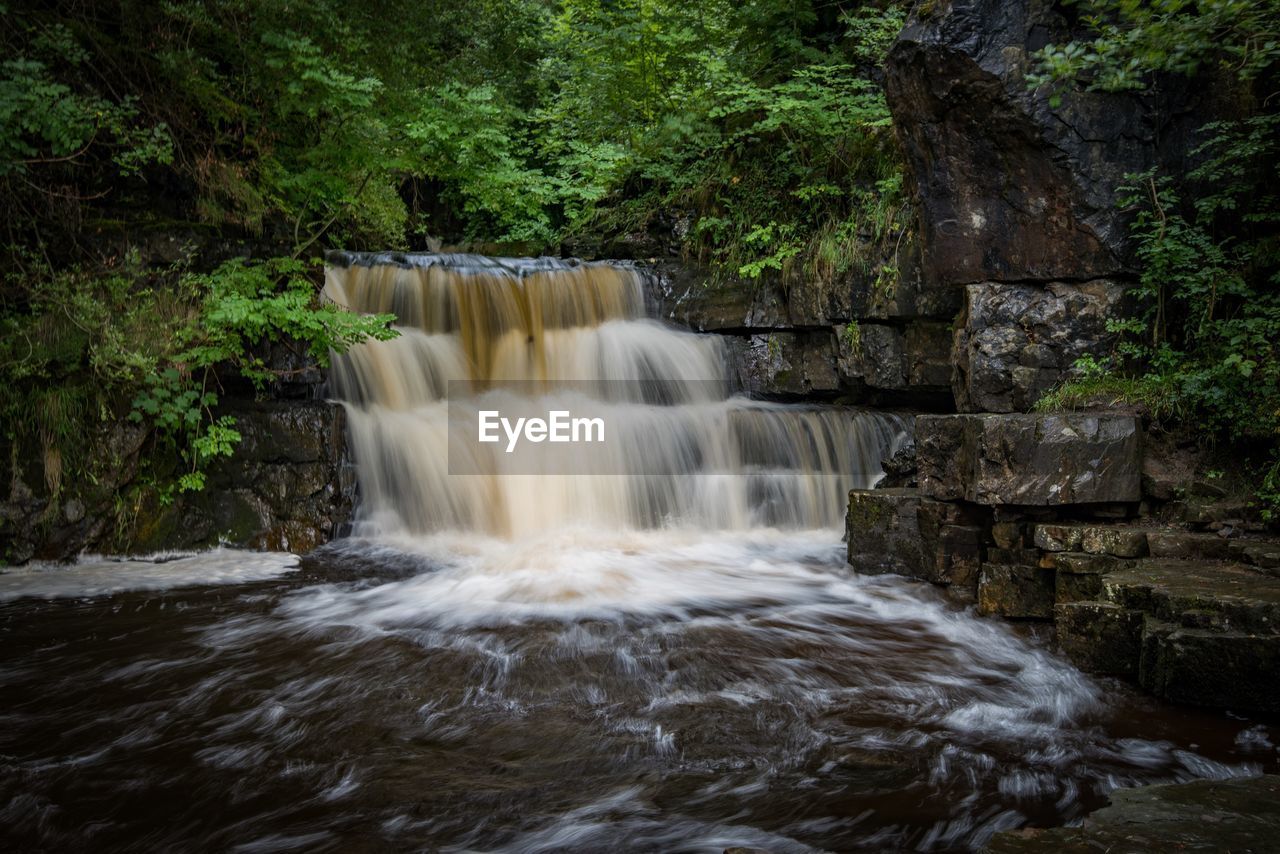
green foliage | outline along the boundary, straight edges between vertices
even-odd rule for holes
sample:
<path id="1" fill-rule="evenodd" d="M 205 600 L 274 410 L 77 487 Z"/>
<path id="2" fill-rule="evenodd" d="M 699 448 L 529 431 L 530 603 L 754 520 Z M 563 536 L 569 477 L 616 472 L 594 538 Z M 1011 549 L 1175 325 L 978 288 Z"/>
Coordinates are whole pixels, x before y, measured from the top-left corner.
<path id="1" fill-rule="evenodd" d="M 198 489 L 204 484 L 203 469 L 216 457 L 229 455 L 240 438 L 230 417 L 215 414 L 219 372 L 234 368 L 260 385 L 273 377 L 257 352 L 262 343 L 287 338 L 304 344 L 319 362 L 367 338 L 385 339 L 393 336 L 390 316 L 359 316 L 330 304 L 316 305 L 315 291 L 300 262 L 285 258 L 254 264 L 232 260 L 206 275 L 186 272 L 182 265 L 160 270 L 144 270 L 131 256 L 106 275 L 77 269 L 55 272 L 34 262 L 19 283 L 28 293 L 28 313 L 0 316 L 0 412 L 14 438 L 37 439 L 44 453 L 47 485 L 56 493 L 65 470 L 76 474 L 84 462 L 77 457 L 92 426 L 127 410 L 129 419 L 153 428 L 157 440 L 184 460 L 179 489 Z M 36 418 L 27 417 L 34 401 Z"/>
<path id="2" fill-rule="evenodd" d="M 24 46 L 0 64 L 0 176 L 14 175 L 25 176 L 47 164 L 76 164 L 94 147 L 102 150 L 120 176 L 134 175 L 147 164 L 172 162 L 172 142 L 165 124 L 148 125 L 140 121 L 135 98 L 127 97 L 114 101 L 89 92 L 78 92 L 56 78 L 54 63 L 79 69 L 90 60 L 89 53 L 82 48 L 65 26 L 57 25 L 42 29 L 23 28 Z"/>
<path id="3" fill-rule="evenodd" d="M 330 246 L 417 248 L 430 241 L 518 241 L 547 246 L 581 235 L 604 240 L 646 228 L 658 214 L 679 221 L 683 249 L 728 275 L 750 279 L 866 274 L 888 289 L 897 273 L 886 257 L 905 231 L 902 171 L 878 79 L 884 53 L 905 19 L 905 4 L 894 0 L 825 4 L 804 0 L 680 3 L 669 0 L 438 0 L 427 10 L 411 0 L 387 0 L 366 11 L 332 0 L 165 0 L 103 0 L 91 4 L 23 1 L 6 3 L 0 67 L 0 186 L 8 202 L 0 214 L 7 271 L 0 294 L 0 407 L 9 433 L 39 441 L 51 490 L 84 471 L 81 438 L 98 423 L 126 415 L 151 428 L 155 454 L 182 461 L 177 488 L 198 489 L 209 461 L 232 452 L 236 425 L 217 412 L 222 380 L 237 373 L 260 385 L 269 379 L 260 345 L 283 336 L 302 343 L 323 364 L 330 351 L 388 334 L 388 318 L 361 318 L 318 304 L 303 260 Z M 228 245 L 274 260 L 256 263 L 191 258 L 170 264 L 176 234 L 225 257 Z"/>
<path id="4" fill-rule="evenodd" d="M 1280 0 L 1164 0 L 1154 3 L 1141 0 L 1079 0 L 1081 22 L 1093 33 L 1091 38 L 1059 45 L 1051 44 L 1036 53 L 1037 70 L 1027 78 L 1032 86 L 1058 85 L 1084 79 L 1091 90 L 1111 91 L 1146 89 L 1159 73 L 1189 76 L 1216 68 L 1247 82 L 1260 76 L 1280 58 Z"/>
<path id="5" fill-rule="evenodd" d="M 1111 360 L 1085 356 L 1078 360 L 1075 366 L 1072 379 L 1044 394 L 1037 402 L 1034 408 L 1036 412 L 1053 412 L 1115 406 L 1141 408 L 1159 420 L 1181 417 L 1181 411 L 1177 390 L 1166 375 L 1154 374 L 1135 376 L 1125 376 L 1113 369 Z"/>
<path id="6" fill-rule="evenodd" d="M 1040 403 L 1049 407 L 1086 400 L 1092 392 L 1115 391 L 1128 400 L 1150 401 L 1153 412 L 1193 423 L 1206 436 L 1270 446 L 1272 461 L 1280 460 L 1280 274 L 1280 249 L 1276 227 L 1280 222 L 1280 116 L 1272 94 L 1280 46 L 1280 0 L 1163 0 L 1157 4 L 1126 0 L 1080 0 L 1081 21 L 1092 37 L 1063 45 L 1049 45 L 1037 54 L 1037 70 L 1027 78 L 1030 86 L 1050 85 L 1055 105 L 1066 85 L 1078 84 L 1101 91 L 1144 90 L 1158 87 L 1164 77 L 1198 75 L 1197 86 L 1210 80 L 1227 85 L 1221 100 L 1230 100 L 1239 119 L 1213 122 L 1200 129 L 1201 144 L 1187 154 L 1195 165 L 1185 176 L 1131 174 L 1119 193 L 1119 203 L 1132 213 L 1131 230 L 1141 274 L 1132 291 L 1139 309 L 1129 318 L 1112 321 L 1109 328 L 1125 336 L 1110 360 L 1076 366 L 1081 376 Z M 1270 518 L 1280 512 L 1279 462 L 1273 462 L 1260 480 L 1259 498 Z"/>

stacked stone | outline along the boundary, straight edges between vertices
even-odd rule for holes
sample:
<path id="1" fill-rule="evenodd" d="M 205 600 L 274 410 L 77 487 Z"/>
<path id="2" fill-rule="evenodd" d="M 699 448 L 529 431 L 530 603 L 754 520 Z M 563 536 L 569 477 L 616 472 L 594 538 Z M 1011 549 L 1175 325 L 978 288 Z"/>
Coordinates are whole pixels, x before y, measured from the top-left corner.
<path id="1" fill-rule="evenodd" d="M 881 262 L 897 271 L 891 275 L 859 270 L 846 274 L 807 277 L 788 284 L 767 275 L 756 281 L 713 280 L 709 272 L 692 266 L 658 263 L 650 268 L 648 299 L 657 316 L 692 329 L 724 336 L 739 388 L 748 393 L 782 398 L 800 397 L 932 406 L 949 404 L 954 319 L 964 299 L 961 291 L 926 281 L 921 268 L 919 246 L 906 239 Z"/>
<path id="2" fill-rule="evenodd" d="M 1032 53 L 1048 43 L 1068 41 L 1073 24 L 1058 4 L 958 0 L 942 5 L 922 4 L 890 52 L 886 75 L 887 95 L 918 196 L 922 279 L 928 288 L 952 288 L 963 296 L 951 346 L 953 414 L 916 418 L 917 487 L 856 492 L 849 497 L 848 560 L 859 572 L 895 572 L 971 594 L 981 612 L 1013 619 L 1054 621 L 1062 650 L 1084 668 L 1137 681 L 1156 695 L 1177 701 L 1248 711 L 1280 711 L 1280 688 L 1273 679 L 1280 661 L 1280 545 L 1259 538 L 1237 539 L 1245 509 L 1187 503 L 1176 469 L 1145 450 L 1141 417 L 1113 410 L 1067 414 L 1025 414 L 1085 356 L 1105 357 L 1117 344 L 1107 320 L 1125 315 L 1124 286 L 1135 274 L 1124 216 L 1115 201 L 1125 175 L 1158 166 L 1177 171 L 1191 129 L 1215 118 L 1189 86 L 1182 103 L 1158 105 L 1140 95 L 1068 90 L 1057 103 L 1025 83 Z M 1181 529 L 1158 528 L 1177 508 Z"/>
<path id="3" fill-rule="evenodd" d="M 1144 513 L 1142 431 L 1136 416 L 1084 413 L 1057 415 L 997 414 L 924 415 L 916 419 L 918 487 L 852 491 L 847 522 L 848 558 L 858 572 L 901 574 L 972 594 L 981 613 L 1014 619 L 1054 621 L 1059 648 L 1084 670 L 1133 680 L 1153 694 L 1174 701 L 1251 712 L 1280 712 L 1280 589 L 1280 542 L 1257 537 L 1226 539 L 1218 533 L 1160 527 Z"/>

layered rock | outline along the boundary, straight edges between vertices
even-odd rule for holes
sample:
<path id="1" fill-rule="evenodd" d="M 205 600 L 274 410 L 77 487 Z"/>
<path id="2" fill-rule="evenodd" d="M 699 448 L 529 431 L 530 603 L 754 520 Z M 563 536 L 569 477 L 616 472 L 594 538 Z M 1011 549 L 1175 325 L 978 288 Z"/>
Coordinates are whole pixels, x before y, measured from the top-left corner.
<path id="1" fill-rule="evenodd" d="M 9 454 L 8 500 L 0 505 L 0 544 L 5 562 L 68 559 L 85 550 L 109 552 L 141 552 L 214 546 L 220 543 L 304 552 L 335 537 L 350 518 L 355 496 L 355 475 L 347 452 L 342 408 L 322 401 L 301 400 L 231 401 L 218 413 L 233 415 L 242 438 L 232 457 L 218 460 L 208 468 L 206 489 L 165 499 L 155 486 L 139 477 L 140 462 L 150 431 L 129 421 L 107 422 L 86 439 L 91 469 L 88 487 L 75 495 L 51 494 L 37 457 Z"/>
<path id="2" fill-rule="evenodd" d="M 986 282 L 967 286 L 965 308 L 957 325 L 952 357 L 955 369 L 953 387 L 957 408 L 962 411 L 1019 412 L 1029 410 L 1044 394 L 1064 379 L 1078 359 L 1086 355 L 1104 357 L 1115 344 L 1116 335 L 1107 331 L 1106 320 L 1120 313 L 1124 287 L 1114 281 L 1099 280 L 1078 284 L 1055 282 L 1039 286 Z"/>
<path id="3" fill-rule="evenodd" d="M 972 590 L 977 580 L 980 562 L 984 519 L 981 510 L 929 499 L 913 488 L 852 490 L 846 522 L 848 562 L 861 572 L 872 574 L 893 573 L 942 585 Z"/>
<path id="4" fill-rule="evenodd" d="M 1187 130 L 1208 119 L 1183 109 L 1158 109 L 1155 100 L 1130 93 L 1117 94 L 1068 89 L 1053 107 L 1046 87 L 1033 91 L 1026 84 L 1032 53 L 1048 43 L 1070 41 L 1072 31 L 1060 5 L 1036 0 L 955 0 L 921 5 L 890 51 L 886 72 L 887 98 L 919 195 L 925 279 L 937 284 L 1082 280 L 1108 277 L 1126 272 L 1128 251 L 1124 218 L 1115 201 L 1127 173 L 1140 172 L 1163 160 L 1172 168 L 1183 165 L 1162 152 L 1181 152 Z"/>
<path id="5" fill-rule="evenodd" d="M 138 551 L 206 546 L 221 542 L 255 548 L 305 553 L 339 535 L 353 512 L 356 486 L 355 470 L 347 450 L 344 409 L 338 405 L 322 401 L 297 400 L 244 403 L 226 410 L 235 417 L 242 440 L 232 457 L 220 460 L 208 470 L 206 490 L 185 497 L 168 508 L 153 508 L 132 546 Z"/>
<path id="6" fill-rule="evenodd" d="M 1136 417 L 1082 412 L 1056 415 L 993 415 L 921 416 L 916 422 L 916 438 L 921 492 L 941 500 L 963 500 L 985 505 L 1057 505 L 1139 501 L 1141 493 L 1141 431 Z"/>
<path id="7" fill-rule="evenodd" d="M 925 287 L 918 263 L 903 263 L 896 276 L 882 282 L 862 272 L 807 276 L 785 283 L 767 275 L 751 281 L 715 275 L 698 267 L 662 262 L 646 267 L 646 300 L 651 310 L 665 321 L 725 337 L 740 389 L 753 395 L 784 397 L 820 397 L 862 401 L 916 402 L 935 408 L 950 408 L 952 325 L 964 298 L 960 289 Z M 912 259 L 918 254 L 911 245 L 899 253 Z"/>
<path id="8" fill-rule="evenodd" d="M 916 417 L 915 474 L 919 489 L 864 490 L 851 492 L 847 525 L 849 563 L 860 572 L 891 572 L 973 593 L 980 612 L 1016 620 L 1053 620 L 1060 649 L 1085 670 L 1132 680 L 1157 697 L 1181 703 L 1261 713 L 1280 711 L 1280 692 L 1273 679 L 1280 658 L 1280 541 L 1239 534 L 1248 523 L 1184 522 L 1177 527 L 1155 525 L 1148 505 L 1161 500 L 1142 491 L 1144 450 L 1139 420 L 1131 415 L 1086 413 L 1065 415 L 975 414 Z M 894 468 L 895 481 L 910 482 L 910 474 Z"/>

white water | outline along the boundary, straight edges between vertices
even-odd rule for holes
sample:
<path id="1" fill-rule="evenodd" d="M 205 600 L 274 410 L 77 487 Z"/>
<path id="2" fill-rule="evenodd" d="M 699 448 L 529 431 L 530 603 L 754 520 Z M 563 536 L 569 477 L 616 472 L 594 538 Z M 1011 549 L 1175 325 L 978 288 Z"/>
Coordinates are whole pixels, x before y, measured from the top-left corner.
<path id="1" fill-rule="evenodd" d="M 333 393 L 346 403 L 362 493 L 358 534 L 378 538 L 465 532 L 523 542 L 551 531 L 593 529 L 610 534 L 643 530 L 749 531 L 762 527 L 838 529 L 848 488 L 869 486 L 880 474 L 880 460 L 908 438 L 903 418 L 834 407 L 785 406 L 731 395 L 723 343 L 716 337 L 680 331 L 643 317 L 643 281 L 633 269 L 609 265 L 481 259 L 470 256 L 418 256 L 405 265 L 377 263 L 328 270 L 327 297 L 356 311 L 397 311 L 402 325 L 399 339 L 361 345 L 333 361 Z M 588 410 L 609 423 L 607 448 L 539 446 L 516 456 L 472 440 L 478 410 L 496 410 L 513 417 Z M 651 537 L 644 548 L 660 547 L 660 539 Z"/>
<path id="2" fill-rule="evenodd" d="M 106 596 L 129 591 L 159 591 L 182 587 L 237 584 L 273 578 L 297 569 L 299 558 L 294 554 L 250 552 L 232 549 L 217 549 L 201 553 L 163 553 L 145 557 L 114 558 L 85 555 L 72 565 L 52 564 L 33 564 L 0 572 L 0 601 L 29 597 L 50 599 Z"/>
<path id="3" fill-rule="evenodd" d="M 1148 705 L 1123 689 L 1099 684 L 1001 622 L 979 619 L 926 585 L 859 573 L 845 565 L 838 523 L 848 487 L 873 483 L 882 458 L 906 437 L 903 419 L 830 407 L 796 408 L 730 396 L 719 343 L 644 320 L 638 280 L 628 269 L 427 256 L 406 267 L 389 264 L 330 271 L 329 296 L 367 310 L 396 310 L 408 324 L 397 341 L 364 345 L 335 363 L 333 383 L 349 409 L 362 498 L 359 532 L 306 558 L 229 551 L 23 570 L 0 575 L 0 600 L 36 595 L 60 601 L 4 603 L 0 764 L 0 845 L 4 850 L 181 850 L 708 851 L 751 845 L 773 851 L 978 849 L 999 829 L 1076 821 L 1117 786 L 1251 774 L 1277 767 L 1274 728 Z M 606 452 L 508 457 L 474 446 L 449 466 L 450 438 L 483 405 L 519 413 L 594 405 L 621 431 Z M 116 592 L 269 579 L 288 573 L 289 581 L 257 588 L 92 600 Z M 443 400 L 458 378 L 471 387 Z"/>

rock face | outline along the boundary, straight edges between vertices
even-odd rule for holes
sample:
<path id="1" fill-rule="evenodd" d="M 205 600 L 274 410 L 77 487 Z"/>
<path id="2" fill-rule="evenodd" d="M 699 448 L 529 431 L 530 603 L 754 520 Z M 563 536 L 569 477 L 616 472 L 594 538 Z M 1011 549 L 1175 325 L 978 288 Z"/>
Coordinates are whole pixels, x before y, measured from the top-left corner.
<path id="1" fill-rule="evenodd" d="M 766 334 L 727 339 L 729 359 L 734 370 L 738 388 L 749 393 L 779 396 L 806 396 L 835 394 L 840 388 L 840 378 L 837 372 L 834 336 L 828 333 L 773 332 Z"/>
<path id="2" fill-rule="evenodd" d="M 962 411 L 1013 412 L 1030 409 L 1043 394 L 1062 380 L 1081 355 L 1103 356 L 1112 348 L 1115 336 L 1106 330 L 1106 319 L 1117 313 L 1123 293 L 1122 286 L 1112 281 L 1098 280 L 1080 284 L 1053 282 L 1043 287 L 989 282 L 967 286 L 965 311 L 957 325 L 953 353 L 953 389 L 958 409 Z"/>
<path id="3" fill-rule="evenodd" d="M 766 276 L 756 280 L 727 279 L 696 267 L 663 262 L 644 266 L 647 305 L 654 314 L 669 322 L 723 337 L 738 388 L 756 396 L 841 398 L 852 401 L 901 403 L 912 400 L 935 409 L 951 407 L 952 326 L 964 294 L 956 288 L 925 288 L 913 244 L 900 252 L 906 259 L 896 280 L 883 286 L 857 273 L 834 276 L 807 276 L 787 285 Z"/>
<path id="4" fill-rule="evenodd" d="M 106 423 L 87 439 L 92 470 L 89 486 L 77 495 L 51 497 L 36 456 L 7 453 L 3 459 L 14 462 L 7 471 L 8 499 L 0 505 L 0 559 L 11 564 L 33 559 L 65 560 L 84 550 L 111 552 L 139 552 L 211 546 L 221 543 L 304 552 L 334 537 L 350 518 L 355 494 L 355 477 L 346 449 L 343 409 L 334 405 L 314 400 L 279 400 L 262 402 L 230 402 L 218 413 L 234 415 L 242 440 L 233 457 L 219 461 L 207 471 L 207 487 L 200 493 L 179 494 L 166 504 L 155 487 L 137 477 L 148 431 L 127 421 Z"/>
<path id="5" fill-rule="evenodd" d="M 255 548 L 305 553 L 337 536 L 350 519 L 355 499 L 355 471 L 348 454 L 345 436 L 345 414 L 341 406 L 321 401 L 300 400 L 245 404 L 231 411 L 243 439 L 233 457 L 219 462 L 208 474 L 207 489 L 147 515 L 148 523 L 139 532 L 133 547 L 139 551 L 211 545 L 220 541 Z"/>
<path id="6" fill-rule="evenodd" d="M 138 473 L 140 452 L 148 436 L 147 429 L 127 421 L 119 420 L 100 425 L 84 438 L 87 477 L 82 478 L 86 488 L 78 494 L 66 497 L 50 486 L 45 477 L 42 455 L 37 447 L 7 447 L 0 441 L 0 469 L 5 477 L 5 498 L 0 504 L 0 563 L 20 563 L 33 559 L 55 560 L 68 558 L 91 546 L 109 550 L 122 547 L 115 515 L 115 492 L 120 485 L 129 483 Z"/>
<path id="7" fill-rule="evenodd" d="M 1096 279 L 1114 275 L 1126 269 L 1125 225 L 1114 201 L 1126 173 L 1143 171 L 1159 159 L 1161 145 L 1180 150 L 1173 142 L 1182 128 L 1158 122 L 1157 115 L 1186 116 L 1186 111 L 1156 111 L 1152 102 L 1134 95 L 1065 91 L 1060 107 L 1050 107 L 1048 91 L 1029 91 L 1026 82 L 1031 53 L 1048 43 L 1068 41 L 1071 32 L 1058 4 L 1034 0 L 953 0 L 920 5 L 890 52 L 886 72 L 887 97 L 920 196 L 925 279 L 940 284 Z"/>
<path id="8" fill-rule="evenodd" d="M 858 571 L 870 574 L 892 573 L 972 591 L 978 575 L 982 540 L 982 513 L 978 509 L 932 500 L 909 488 L 851 490 L 846 525 L 848 560 Z"/>
<path id="9" fill-rule="evenodd" d="M 1085 413 L 1054 415 L 994 415 L 920 416 L 916 422 L 917 454 L 921 492 L 939 500 L 961 499 L 979 504 L 1037 506 L 1115 502 L 1137 502 L 1141 496 L 1141 431 L 1136 417 Z"/>
<path id="10" fill-rule="evenodd" d="M 1110 796 L 1110 805 L 1088 816 L 1081 826 L 998 832 L 983 850 L 995 854 L 1054 851 L 1069 854 L 1096 852 L 1184 851 L 1259 852 L 1274 850 L 1275 839 L 1280 838 L 1280 776 L 1271 775 L 1223 780 L 1207 780 L 1115 790 Z"/>

